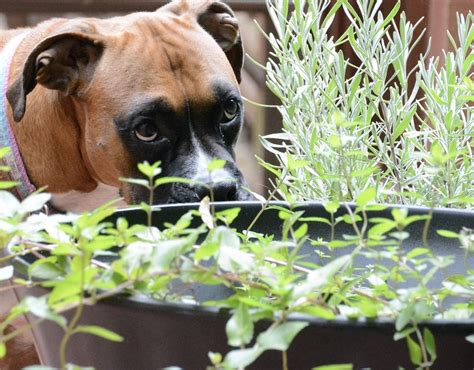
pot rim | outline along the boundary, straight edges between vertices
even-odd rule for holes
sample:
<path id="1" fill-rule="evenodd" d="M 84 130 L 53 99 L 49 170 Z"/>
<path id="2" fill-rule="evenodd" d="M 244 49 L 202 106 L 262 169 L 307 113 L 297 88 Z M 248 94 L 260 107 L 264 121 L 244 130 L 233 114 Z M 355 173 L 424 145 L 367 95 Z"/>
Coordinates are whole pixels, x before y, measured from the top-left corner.
<path id="1" fill-rule="evenodd" d="M 288 208 L 295 207 L 293 208 L 312 206 L 324 209 L 324 203 L 319 201 L 311 201 L 295 202 L 293 205 L 284 201 L 271 201 L 267 202 L 253 201 L 225 201 L 221 202 L 211 202 L 210 204 L 214 205 L 220 208 L 234 208 L 264 206 L 280 206 Z M 440 214 L 455 215 L 466 215 L 472 217 L 474 216 L 474 210 L 457 208 L 437 207 L 432 208 L 424 206 L 408 205 L 404 205 L 389 203 L 374 203 L 373 206 L 384 206 L 388 209 L 407 209 L 419 213 L 428 212 L 432 209 L 434 213 Z M 157 205 L 152 206 L 152 211 L 158 211 L 162 209 L 185 209 L 189 210 L 198 209 L 201 204 L 197 202 L 192 203 L 176 203 Z M 122 208 L 118 208 L 115 212 L 123 212 L 140 211 L 143 209 L 138 206 L 133 205 L 133 206 Z M 342 206 L 347 204 L 352 209 L 356 207 L 356 203 L 352 202 L 340 202 L 341 207 Z"/>

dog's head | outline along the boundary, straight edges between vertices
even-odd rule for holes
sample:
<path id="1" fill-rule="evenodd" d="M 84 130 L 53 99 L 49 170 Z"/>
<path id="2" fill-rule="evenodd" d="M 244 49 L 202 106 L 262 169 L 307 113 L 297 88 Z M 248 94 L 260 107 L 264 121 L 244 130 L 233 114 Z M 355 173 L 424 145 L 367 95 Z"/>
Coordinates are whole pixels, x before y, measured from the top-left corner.
<path id="1" fill-rule="evenodd" d="M 27 96 L 41 89 L 56 90 L 61 99 L 71 99 L 75 118 L 81 134 L 81 154 L 88 170 L 96 181 L 120 188 L 127 202 L 134 203 L 148 199 L 148 191 L 138 186 L 124 184 L 118 180 L 122 177 L 138 177 L 137 164 L 144 161 L 152 162 L 161 161 L 162 175 L 182 177 L 197 181 L 195 185 L 176 184 L 158 188 L 154 197 L 157 203 L 198 201 L 206 195 L 210 185 L 216 200 L 248 200 L 250 196 L 243 188 L 244 180 L 235 163 L 233 149 L 242 126 L 243 105 L 238 86 L 243 60 L 243 51 L 237 19 L 231 9 L 221 2 L 206 0 L 181 0 L 173 2 L 153 13 L 138 13 L 106 20 L 87 19 L 63 21 L 61 29 L 41 40 L 27 58 L 21 77 L 12 83 L 7 95 L 15 121 L 20 121 L 25 114 L 31 114 L 27 108 Z M 225 167 L 209 173 L 207 164 L 214 158 L 226 160 Z"/>

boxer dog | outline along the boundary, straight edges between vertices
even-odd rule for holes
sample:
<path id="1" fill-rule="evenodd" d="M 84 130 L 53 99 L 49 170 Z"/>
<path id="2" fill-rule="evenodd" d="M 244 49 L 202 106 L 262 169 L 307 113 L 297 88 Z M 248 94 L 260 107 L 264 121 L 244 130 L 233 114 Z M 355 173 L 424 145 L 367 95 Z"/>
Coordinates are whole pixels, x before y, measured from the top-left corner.
<path id="1" fill-rule="evenodd" d="M 154 12 L 144 12 L 108 19 L 52 19 L 30 29 L 20 29 L 0 33 L 0 48 L 16 37 L 22 38 L 12 59 L 6 95 L 8 101 L 7 114 L 29 179 L 36 188 L 45 187 L 53 194 L 52 205 L 62 211 L 82 211 L 94 208 L 108 200 L 122 196 L 126 203 L 137 203 L 148 198 L 148 190 L 142 187 L 123 183 L 120 178 L 139 178 L 137 163 L 161 161 L 162 176 L 175 176 L 195 180 L 199 185 L 175 184 L 158 188 L 154 197 L 156 203 L 178 203 L 199 201 L 212 190 L 216 201 L 248 200 L 252 196 L 243 189 L 244 180 L 235 163 L 233 149 L 242 125 L 243 105 L 238 86 L 243 62 L 243 51 L 237 19 L 231 9 L 221 2 L 209 0 L 176 0 Z M 206 166 L 214 158 L 225 159 L 225 167 L 210 174 Z"/>
<path id="2" fill-rule="evenodd" d="M 44 22 L 35 27 L 0 32 L 0 57 L 4 83 L 1 87 L 3 116 L 4 134 L 8 131 L 16 149 L 15 160 L 26 176 L 26 181 L 36 188 L 47 187 L 47 191 L 53 194 L 52 205 L 60 210 L 77 212 L 95 208 L 108 200 L 121 196 L 129 204 L 148 199 L 148 191 L 142 187 L 121 182 L 120 178 L 139 178 L 137 164 L 146 161 L 153 163 L 161 160 L 162 176 L 175 176 L 195 180 L 199 185 L 175 184 L 158 188 L 154 197 L 156 203 L 198 202 L 212 189 L 215 201 L 247 200 L 252 196 L 243 189 L 244 180 L 235 163 L 233 149 L 242 126 L 243 106 L 238 86 L 243 62 L 243 52 L 238 23 L 231 9 L 221 2 L 209 0 L 176 0 L 154 12 L 146 12 L 108 19 L 55 19 Z M 18 338 L 9 344 L 9 355 L 0 364 L 1 369 L 16 369 L 38 361 L 29 339 Z M 222 169 L 209 173 L 207 165 L 214 158 L 224 159 L 226 163 Z M 1 54 L 9 51 L 11 58 L 7 56 Z"/>

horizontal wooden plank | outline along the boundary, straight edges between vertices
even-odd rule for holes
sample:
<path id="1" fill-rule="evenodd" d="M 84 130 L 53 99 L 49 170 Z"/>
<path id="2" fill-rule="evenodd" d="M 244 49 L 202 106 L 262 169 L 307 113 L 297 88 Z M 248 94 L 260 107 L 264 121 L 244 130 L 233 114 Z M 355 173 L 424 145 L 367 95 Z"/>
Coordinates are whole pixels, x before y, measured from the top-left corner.
<path id="1" fill-rule="evenodd" d="M 107 12 L 122 12 L 145 11 L 152 11 L 169 2 L 168 1 L 158 0 L 0 0 L 0 12 L 7 13 L 53 13 L 76 12 L 94 13 Z M 227 3 L 236 11 L 262 11 L 266 10 L 265 0 L 223 0 Z"/>

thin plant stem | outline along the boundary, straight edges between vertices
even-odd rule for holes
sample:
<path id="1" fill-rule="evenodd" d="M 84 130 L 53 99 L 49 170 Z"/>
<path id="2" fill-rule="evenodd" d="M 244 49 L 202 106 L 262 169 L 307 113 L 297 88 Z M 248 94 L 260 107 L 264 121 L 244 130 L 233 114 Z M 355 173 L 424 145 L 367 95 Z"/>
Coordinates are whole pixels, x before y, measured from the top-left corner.
<path id="1" fill-rule="evenodd" d="M 249 225 L 246 229 L 247 233 L 247 237 L 254 226 L 263 213 L 267 208 L 268 207 L 271 200 L 275 195 L 283 183 L 286 177 L 285 173 L 279 180 L 277 184 L 269 195 L 266 201 L 262 206 L 262 207 Z"/>
<path id="2" fill-rule="evenodd" d="M 45 320 L 41 318 L 31 323 L 26 324 L 11 332 L 9 334 L 0 336 L 0 342 L 4 342 L 5 343 L 19 335 L 35 327 Z"/>
<path id="3" fill-rule="evenodd" d="M 82 315 L 83 310 L 84 306 L 84 296 L 85 274 L 86 264 L 87 260 L 86 256 L 86 252 L 82 249 L 81 262 L 80 288 L 79 302 L 77 308 L 73 317 L 69 324 L 65 329 L 65 333 L 60 343 L 59 352 L 61 369 L 66 370 L 67 363 L 66 354 L 66 350 L 67 344 L 73 334 L 76 327 Z"/>
<path id="4" fill-rule="evenodd" d="M 414 324 L 416 325 L 414 325 L 417 338 L 418 341 L 421 349 L 423 362 L 422 369 L 425 370 L 429 370 L 429 361 L 424 342 L 420 331 L 418 325 Z"/>
<path id="5" fill-rule="evenodd" d="M 429 247 L 428 236 L 431 223 L 433 215 L 434 209 L 434 208 L 432 205 L 429 210 L 427 219 L 425 221 L 422 234 L 422 240 L 425 247 Z"/>
<path id="6" fill-rule="evenodd" d="M 282 351 L 282 370 L 288 370 L 288 362 L 287 351 Z"/>
<path id="7" fill-rule="evenodd" d="M 154 183 L 154 178 L 155 177 L 151 176 L 149 178 L 149 195 L 147 211 L 147 221 L 148 227 L 152 228 L 151 227 L 152 225 L 152 210 L 151 208 L 153 204 L 154 190 L 155 190 Z"/>

